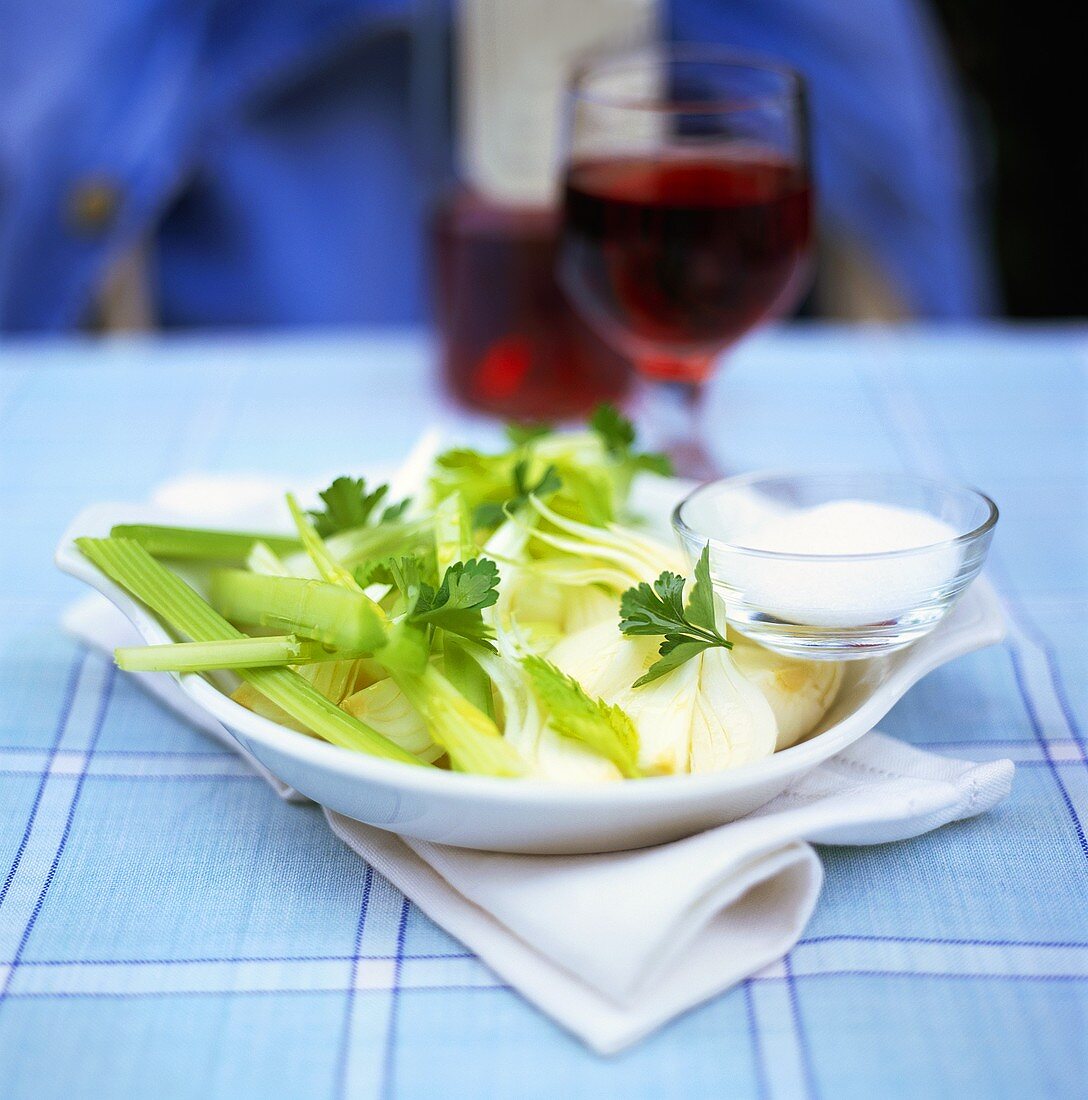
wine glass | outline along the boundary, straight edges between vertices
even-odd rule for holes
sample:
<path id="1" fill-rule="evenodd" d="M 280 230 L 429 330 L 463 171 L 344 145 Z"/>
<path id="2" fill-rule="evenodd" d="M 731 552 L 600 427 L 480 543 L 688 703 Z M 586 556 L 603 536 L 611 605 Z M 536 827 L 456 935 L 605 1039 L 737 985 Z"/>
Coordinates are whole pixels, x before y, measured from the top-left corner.
<path id="1" fill-rule="evenodd" d="M 701 46 L 655 46 L 595 57 L 575 71 L 566 99 L 564 196 L 558 275 L 575 308 L 611 344 L 630 358 L 644 383 L 646 415 L 679 474 L 704 480 L 718 475 L 699 414 L 703 392 L 718 355 L 759 324 L 792 308 L 808 284 L 812 230 L 803 83 L 790 67 Z"/>

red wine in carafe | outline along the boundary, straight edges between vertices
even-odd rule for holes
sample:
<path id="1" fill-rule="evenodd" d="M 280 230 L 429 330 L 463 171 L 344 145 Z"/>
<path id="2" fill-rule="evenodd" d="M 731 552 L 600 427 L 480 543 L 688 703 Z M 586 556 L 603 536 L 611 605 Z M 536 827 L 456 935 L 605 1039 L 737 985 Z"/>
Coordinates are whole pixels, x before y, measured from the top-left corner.
<path id="1" fill-rule="evenodd" d="M 558 212 L 547 208 L 508 207 L 484 200 L 463 189 L 438 209 L 434 229 L 439 331 L 445 383 L 459 399 L 471 405 L 510 418 L 559 418 L 583 414 L 601 401 L 619 399 L 628 385 L 630 366 L 575 314 L 555 278 Z"/>

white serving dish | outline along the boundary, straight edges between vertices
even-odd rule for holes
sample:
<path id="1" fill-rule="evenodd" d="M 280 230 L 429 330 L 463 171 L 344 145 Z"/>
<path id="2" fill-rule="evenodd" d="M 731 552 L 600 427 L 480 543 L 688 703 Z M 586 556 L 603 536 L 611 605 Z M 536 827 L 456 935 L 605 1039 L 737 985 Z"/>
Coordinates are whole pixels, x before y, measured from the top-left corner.
<path id="1" fill-rule="evenodd" d="M 560 785 L 532 780 L 506 780 L 404 766 L 345 750 L 288 729 L 242 708 L 211 682 L 196 673 L 177 677 L 182 691 L 276 777 L 319 804 L 359 821 L 420 839 L 478 849 L 528 853 L 584 853 L 614 851 L 665 842 L 743 817 L 773 799 L 794 781 L 871 730 L 915 682 L 940 665 L 1001 640 L 1006 630 L 1000 604 L 988 583 L 978 580 L 944 621 L 917 644 L 887 656 L 849 663 L 838 699 L 817 731 L 800 743 L 762 760 L 720 773 L 656 778 L 595 786 Z M 173 640 L 157 619 L 83 558 L 73 543 L 76 536 L 104 536 L 117 523 L 194 523 L 193 514 L 178 515 L 145 505 L 101 504 L 82 511 L 63 536 L 55 553 L 58 567 L 101 592 L 122 611 L 149 645 Z M 636 496 L 635 505 L 667 532 L 670 509 L 688 485 L 647 481 Z M 209 526 L 242 526 L 221 516 Z"/>

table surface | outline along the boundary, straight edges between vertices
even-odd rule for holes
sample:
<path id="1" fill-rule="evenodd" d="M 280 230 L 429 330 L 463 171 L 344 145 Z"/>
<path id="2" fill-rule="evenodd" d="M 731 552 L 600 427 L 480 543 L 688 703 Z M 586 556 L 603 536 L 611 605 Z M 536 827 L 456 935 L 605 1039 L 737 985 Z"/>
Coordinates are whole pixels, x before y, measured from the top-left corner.
<path id="1" fill-rule="evenodd" d="M 315 808 L 284 804 L 230 754 L 162 710 L 98 656 L 81 651 L 58 631 L 58 614 L 79 588 L 52 568 L 51 551 L 66 522 L 89 501 L 143 499 L 158 482 L 186 471 L 260 471 L 292 479 L 354 469 L 401 453 L 421 426 L 436 420 L 466 439 L 493 438 L 495 425 L 457 412 L 435 390 L 428 341 L 407 335 L 0 343 L 0 1092 L 9 1097 L 143 1096 L 695 1096 L 1081 1096 L 1088 1073 L 1088 760 L 1086 749 L 1088 570 L 1087 329 L 844 330 L 822 327 L 769 333 L 745 346 L 715 387 L 710 417 L 722 458 L 732 469 L 837 462 L 930 473 L 983 486 L 1003 509 L 989 570 L 1009 609 L 1007 643 L 945 666 L 910 692 L 881 727 L 913 743 L 969 759 L 1012 758 L 1018 766 L 1013 795 L 998 811 L 909 842 L 866 848 L 823 848 L 827 887 L 803 939 L 786 960 L 682 1018 L 624 1056 L 600 1060 L 539 1014 L 333 838 Z"/>

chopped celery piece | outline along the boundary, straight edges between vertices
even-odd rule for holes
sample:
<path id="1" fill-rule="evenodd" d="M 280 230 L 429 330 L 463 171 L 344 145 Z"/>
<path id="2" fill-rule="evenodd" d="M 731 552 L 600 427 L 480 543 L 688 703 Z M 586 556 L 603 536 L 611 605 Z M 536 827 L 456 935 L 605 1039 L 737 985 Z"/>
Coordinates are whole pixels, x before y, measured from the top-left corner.
<path id="1" fill-rule="evenodd" d="M 245 561 L 245 565 L 250 571 L 264 575 L 287 576 L 291 575 L 281 559 L 265 542 L 259 541 L 254 544 Z"/>
<path id="2" fill-rule="evenodd" d="M 228 620 L 285 629 L 353 654 L 371 653 L 386 643 L 387 618 L 379 607 L 361 592 L 320 581 L 302 578 L 269 576 L 238 570 L 215 570 L 211 576 L 211 602 Z"/>
<path id="3" fill-rule="evenodd" d="M 136 541 L 154 556 L 177 560 L 197 560 L 230 563 L 243 563 L 255 544 L 261 542 L 278 554 L 288 554 L 298 551 L 302 545 L 299 538 L 257 533 L 195 529 L 173 526 L 124 524 L 113 526 L 110 537 L 126 538 Z"/>
<path id="4" fill-rule="evenodd" d="M 477 550 L 473 539 L 472 520 L 460 493 L 452 493 L 437 504 L 434 517 L 434 534 L 438 573 L 440 577 L 448 567 L 459 561 L 466 561 L 476 556 Z"/>
<path id="5" fill-rule="evenodd" d="M 443 632 L 443 674 L 464 696 L 470 703 L 490 718 L 494 719 L 494 708 L 491 678 L 475 658 L 472 651 L 475 647 L 459 638 Z"/>
<path id="6" fill-rule="evenodd" d="M 374 659 L 386 673 L 400 671 L 420 675 L 426 668 L 430 659 L 428 640 L 424 632 L 402 620 L 392 624 L 388 633 L 388 640 Z"/>
<path id="7" fill-rule="evenodd" d="M 245 637 L 219 614 L 186 583 L 155 560 L 139 543 L 128 539 L 111 537 L 107 539 L 80 538 L 75 541 L 79 549 L 100 570 L 157 614 L 173 629 L 198 642 L 213 642 Z M 239 669 L 241 677 L 317 736 L 339 746 L 412 765 L 427 766 L 421 761 L 326 699 L 298 674 L 288 668 Z"/>
<path id="8" fill-rule="evenodd" d="M 288 492 L 286 499 L 304 548 L 325 581 L 353 591 L 362 592 L 361 587 L 350 572 L 335 558 L 317 532 L 307 515 L 303 512 L 293 495 Z"/>
<path id="9" fill-rule="evenodd" d="M 230 695 L 233 700 L 254 713 L 269 720 L 302 733 L 309 733 L 309 729 L 267 698 L 251 683 L 243 681 Z"/>
<path id="10" fill-rule="evenodd" d="M 428 544 L 431 540 L 432 520 L 428 518 L 384 523 L 374 527 L 363 527 L 344 531 L 331 536 L 326 541 L 327 549 L 346 567 L 393 555 L 401 556 Z"/>
<path id="11" fill-rule="evenodd" d="M 435 507 L 434 539 L 439 576 L 445 574 L 450 567 L 473 558 L 477 553 L 473 537 L 472 519 L 461 493 L 450 493 Z M 494 719 L 494 705 L 491 679 L 473 655 L 471 645 L 447 631 L 442 631 L 443 665 L 444 675 L 474 706 L 490 718 Z"/>
<path id="12" fill-rule="evenodd" d="M 301 639 L 291 636 L 252 638 L 235 638 L 212 642 L 189 642 L 149 646 L 121 647 L 115 650 L 115 659 L 118 666 L 125 671 L 169 671 L 186 672 L 278 666 L 343 659 L 341 654 L 328 651 L 318 642 Z"/>
<path id="13" fill-rule="evenodd" d="M 470 702 L 431 664 L 420 674 L 391 670 L 394 681 L 425 721 L 436 744 L 445 749 L 455 770 L 490 776 L 518 776 L 525 773 L 526 765 L 517 750 L 502 736 L 494 722 Z"/>

